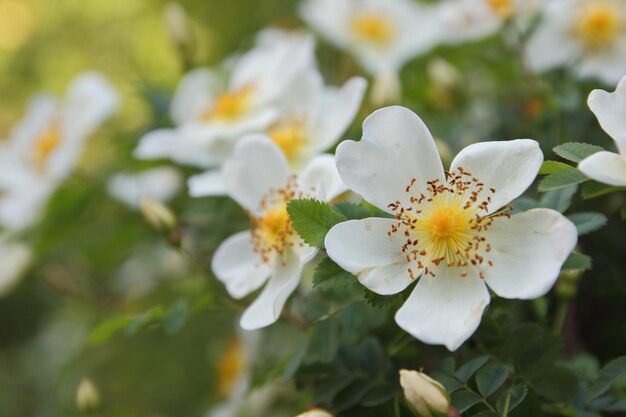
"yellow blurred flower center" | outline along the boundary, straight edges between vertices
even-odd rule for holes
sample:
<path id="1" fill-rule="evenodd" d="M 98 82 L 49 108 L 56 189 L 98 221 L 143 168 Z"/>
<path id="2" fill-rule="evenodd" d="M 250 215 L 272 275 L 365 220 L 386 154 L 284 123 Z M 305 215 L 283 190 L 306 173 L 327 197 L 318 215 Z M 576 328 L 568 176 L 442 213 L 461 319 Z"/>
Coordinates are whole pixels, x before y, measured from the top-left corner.
<path id="1" fill-rule="evenodd" d="M 281 122 L 271 127 L 268 133 L 270 138 L 278 145 L 289 160 L 296 156 L 307 142 L 307 138 L 304 123 L 296 120 L 286 120 L 288 121 Z"/>
<path id="2" fill-rule="evenodd" d="M 426 192 L 417 193 L 414 189 L 416 181 L 412 180 L 406 188 L 410 203 L 407 207 L 398 201 L 389 205 L 399 222 L 394 224 L 388 234 L 401 234 L 407 238 L 401 249 L 409 266 L 408 271 L 413 279 L 420 274 L 435 276 L 435 270 L 443 264 L 451 268 L 460 268 L 462 277 L 467 276 L 469 267 L 477 269 L 477 273 L 482 279 L 484 275 L 480 268 L 492 266 L 492 262 L 485 258 L 492 248 L 483 233 L 497 218 L 510 216 L 507 210 L 501 211 L 494 214 L 487 214 L 492 195 L 496 190 L 487 187 L 469 173 L 460 168 L 456 171 L 449 174 L 447 183 L 441 184 L 439 180 L 434 180 L 427 183 Z"/>
<path id="3" fill-rule="evenodd" d="M 61 143 L 61 133 L 59 123 L 53 123 L 52 125 L 45 129 L 41 135 L 35 140 L 32 151 L 33 163 L 37 168 L 42 169 L 51 154 Z"/>
<path id="4" fill-rule="evenodd" d="M 208 121 L 233 121 L 242 116 L 242 114 L 246 112 L 250 104 L 250 100 L 254 87 L 248 85 L 236 90 L 230 92 L 226 92 L 220 95 L 216 98 L 212 107 L 202 115 L 202 119 Z"/>
<path id="5" fill-rule="evenodd" d="M 592 50 L 605 48 L 612 46 L 624 28 L 623 14 L 626 10 L 626 8 L 618 8 L 616 4 L 609 2 L 597 2 L 599 3 L 589 4 L 580 14 L 574 25 L 574 33 L 580 38 L 587 48 Z"/>
<path id="6" fill-rule="evenodd" d="M 487 0 L 487 2 L 490 7 L 496 15 L 503 19 L 507 19 L 511 17 L 515 12 L 515 7 L 514 0 Z"/>
<path id="7" fill-rule="evenodd" d="M 237 380 L 242 373 L 245 366 L 245 356 L 241 344 L 236 340 L 232 340 L 229 344 L 226 350 L 220 358 L 217 364 L 217 375 L 216 390 L 219 395 L 225 397 L 231 393 Z"/>
<path id="8" fill-rule="evenodd" d="M 350 28 L 353 34 L 358 38 L 369 43 L 375 44 L 379 46 L 385 46 L 394 38 L 394 29 L 392 23 L 384 16 L 373 13 L 362 13 L 353 18 L 350 23 Z"/>

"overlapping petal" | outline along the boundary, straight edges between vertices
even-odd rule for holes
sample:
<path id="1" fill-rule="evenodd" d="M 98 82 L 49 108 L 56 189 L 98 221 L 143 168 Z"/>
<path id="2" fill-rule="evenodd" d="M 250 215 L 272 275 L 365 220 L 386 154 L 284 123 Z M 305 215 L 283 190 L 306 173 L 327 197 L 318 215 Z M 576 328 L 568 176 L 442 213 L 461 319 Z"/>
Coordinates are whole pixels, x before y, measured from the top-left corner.
<path id="1" fill-rule="evenodd" d="M 626 186 L 626 158 L 621 155 L 615 153 L 604 151 L 600 151 L 586 158 L 579 163 L 578 169 L 587 176 L 599 182 L 615 186 Z"/>

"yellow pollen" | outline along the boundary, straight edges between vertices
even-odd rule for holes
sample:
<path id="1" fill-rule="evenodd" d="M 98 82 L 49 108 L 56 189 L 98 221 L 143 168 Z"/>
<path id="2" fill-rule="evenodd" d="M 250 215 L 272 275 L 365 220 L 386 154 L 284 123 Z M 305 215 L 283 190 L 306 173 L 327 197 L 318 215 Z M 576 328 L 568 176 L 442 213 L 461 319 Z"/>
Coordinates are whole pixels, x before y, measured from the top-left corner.
<path id="1" fill-rule="evenodd" d="M 499 17 L 505 20 L 511 17 L 515 12 L 515 7 L 514 0 L 486 0 L 488 4 L 495 14 Z"/>
<path id="2" fill-rule="evenodd" d="M 363 13 L 353 17 L 350 23 L 350 28 L 353 34 L 358 38 L 369 43 L 375 44 L 379 46 L 385 46 L 394 38 L 394 29 L 392 23 L 384 16 L 374 13 Z"/>
<path id="3" fill-rule="evenodd" d="M 248 85 L 236 90 L 219 95 L 215 100 L 212 108 L 202 114 L 201 119 L 207 121 L 213 121 L 217 120 L 222 121 L 233 121 L 240 117 L 248 108 L 250 103 L 250 97 L 254 89 L 253 87 Z"/>
<path id="4" fill-rule="evenodd" d="M 279 146 L 287 158 L 289 160 L 293 159 L 307 142 L 307 138 L 305 130 L 304 123 L 294 120 L 287 120 L 270 127 L 268 134 L 270 138 Z"/>
<path id="5" fill-rule="evenodd" d="M 264 235 L 267 241 L 271 243 L 278 243 L 286 233 L 290 231 L 291 227 L 291 222 L 286 207 L 286 203 L 281 203 L 277 206 L 269 211 L 261 218 L 256 222 L 260 230 Z"/>
<path id="6" fill-rule="evenodd" d="M 217 372 L 216 391 L 220 396 L 225 397 L 229 395 L 232 391 L 238 378 L 241 374 L 245 366 L 245 356 L 241 345 L 238 340 L 234 339 L 230 341 L 230 342 L 226 350 L 219 359 L 217 365 Z"/>
<path id="7" fill-rule="evenodd" d="M 50 127 L 46 128 L 42 134 L 35 140 L 32 152 L 33 162 L 36 167 L 42 169 L 50 155 L 61 143 L 61 133 L 59 123 L 53 123 Z"/>
<path id="8" fill-rule="evenodd" d="M 595 50 L 610 47 L 616 41 L 620 34 L 624 29 L 623 13 L 626 9 L 621 9 L 611 2 L 598 2 L 589 5 L 581 12 L 576 21 L 573 29 L 574 33 L 584 44 L 588 50 Z"/>

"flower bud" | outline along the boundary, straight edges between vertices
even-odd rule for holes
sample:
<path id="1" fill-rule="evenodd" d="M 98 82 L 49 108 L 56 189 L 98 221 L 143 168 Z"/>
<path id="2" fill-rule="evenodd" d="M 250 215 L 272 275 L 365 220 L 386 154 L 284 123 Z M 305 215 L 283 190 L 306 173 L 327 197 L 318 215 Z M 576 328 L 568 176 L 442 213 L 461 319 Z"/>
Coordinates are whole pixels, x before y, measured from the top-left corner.
<path id="1" fill-rule="evenodd" d="M 311 410 L 310 410 L 301 414 L 295 417 L 333 417 L 333 415 L 322 409 L 316 408 Z"/>
<path id="2" fill-rule="evenodd" d="M 371 94 L 371 100 L 372 104 L 379 106 L 396 102 L 400 100 L 401 96 L 401 92 L 400 81 L 398 73 L 394 71 L 382 71 L 375 76 Z"/>
<path id="3" fill-rule="evenodd" d="M 179 3 L 173 2 L 166 5 L 164 9 L 164 16 L 166 25 L 171 39 L 174 44 L 182 48 L 184 48 L 190 43 L 191 33 L 186 13 L 183 7 Z"/>
<path id="4" fill-rule="evenodd" d="M 450 406 L 450 398 L 444 387 L 438 382 L 421 372 L 409 370 L 400 370 L 400 383 L 403 389 L 406 403 L 411 410 L 416 416 L 423 417 L 447 417 Z"/>
<path id="5" fill-rule="evenodd" d="M 147 222 L 157 230 L 171 230 L 175 228 L 177 221 L 175 216 L 170 209 L 160 202 L 147 198 L 143 198 L 140 202 L 140 210 Z"/>
<path id="6" fill-rule="evenodd" d="M 96 387 L 92 381 L 88 378 L 84 378 L 80 383 L 77 390 L 75 399 L 77 408 L 82 412 L 87 413 L 92 412 L 98 409 L 100 405 L 100 396 Z"/>

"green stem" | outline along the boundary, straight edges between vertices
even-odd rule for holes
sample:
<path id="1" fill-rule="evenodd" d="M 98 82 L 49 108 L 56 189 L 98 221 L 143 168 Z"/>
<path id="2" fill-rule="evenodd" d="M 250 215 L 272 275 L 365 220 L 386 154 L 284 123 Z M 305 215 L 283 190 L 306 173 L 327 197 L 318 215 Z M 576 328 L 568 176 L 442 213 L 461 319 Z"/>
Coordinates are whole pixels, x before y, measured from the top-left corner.
<path id="1" fill-rule="evenodd" d="M 507 417 L 509 409 L 510 403 L 511 395 L 512 394 L 508 393 L 505 400 L 504 409 L 502 414 L 501 417 Z"/>
<path id="2" fill-rule="evenodd" d="M 394 417 L 399 417 L 401 416 L 400 411 L 400 405 L 398 397 L 396 395 L 394 402 Z"/>
<path id="3" fill-rule="evenodd" d="M 555 336 L 560 336 L 566 319 L 569 305 L 568 301 L 560 300 L 555 315 L 552 334 Z"/>

